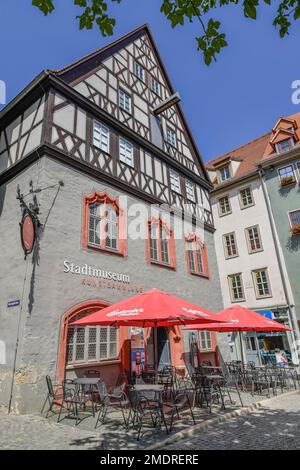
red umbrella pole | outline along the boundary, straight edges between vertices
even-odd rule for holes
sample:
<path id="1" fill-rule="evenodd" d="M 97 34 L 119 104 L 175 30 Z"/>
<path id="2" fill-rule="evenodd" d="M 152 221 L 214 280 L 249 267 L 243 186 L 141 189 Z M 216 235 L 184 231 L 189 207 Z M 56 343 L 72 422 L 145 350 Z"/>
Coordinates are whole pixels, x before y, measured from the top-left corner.
<path id="1" fill-rule="evenodd" d="M 158 380 L 158 350 L 157 333 L 157 326 L 154 326 L 154 359 L 155 365 L 154 363 L 155 369 L 155 384 L 157 384 Z"/>

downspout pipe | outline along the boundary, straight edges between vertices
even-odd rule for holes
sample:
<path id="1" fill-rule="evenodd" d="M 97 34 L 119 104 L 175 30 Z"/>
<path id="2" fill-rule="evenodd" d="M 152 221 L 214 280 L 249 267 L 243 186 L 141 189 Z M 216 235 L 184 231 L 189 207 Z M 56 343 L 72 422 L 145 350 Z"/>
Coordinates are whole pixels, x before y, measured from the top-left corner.
<path id="1" fill-rule="evenodd" d="M 266 172 L 259 166 L 259 173 L 262 185 L 263 194 L 267 209 L 268 216 L 270 224 L 273 242 L 275 249 L 277 259 L 284 293 L 288 307 L 290 319 L 292 324 L 291 325 L 293 329 L 293 334 L 296 347 L 296 351 L 298 360 L 298 367 L 300 363 L 300 336 L 295 309 L 294 302 L 291 298 L 287 283 L 285 276 L 281 254 L 277 237 L 277 233 L 274 220 L 272 211 L 271 204 L 264 177 Z"/>

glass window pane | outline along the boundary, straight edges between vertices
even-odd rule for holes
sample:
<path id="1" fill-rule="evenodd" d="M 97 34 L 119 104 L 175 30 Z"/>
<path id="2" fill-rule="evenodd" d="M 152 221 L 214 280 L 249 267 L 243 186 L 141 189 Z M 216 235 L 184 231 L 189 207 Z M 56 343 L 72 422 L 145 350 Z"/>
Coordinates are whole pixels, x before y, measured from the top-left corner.
<path id="1" fill-rule="evenodd" d="M 192 241 L 191 241 L 189 242 L 188 243 L 188 253 L 189 267 L 191 272 L 196 272 L 194 258 L 194 245 Z"/>
<path id="2" fill-rule="evenodd" d="M 290 212 L 289 216 L 290 216 L 291 225 L 293 226 L 298 225 L 300 224 L 300 210 L 295 210 L 297 211 Z"/>
<path id="3" fill-rule="evenodd" d="M 85 344 L 85 329 L 84 327 L 82 328 L 77 328 L 76 337 L 76 348 L 75 359 L 76 361 L 83 360 L 84 360 Z"/>
<path id="4" fill-rule="evenodd" d="M 129 113 L 131 113 L 131 97 L 122 90 L 119 90 L 119 105 L 121 108 Z"/>
<path id="5" fill-rule="evenodd" d="M 190 201 L 195 202 L 195 190 L 194 185 L 190 180 L 186 180 L 185 182 L 186 188 L 186 193 L 187 197 Z"/>
<path id="6" fill-rule="evenodd" d="M 180 186 L 180 178 L 178 174 L 172 170 L 170 170 L 170 179 L 171 189 L 176 192 L 179 193 L 181 193 Z"/>
<path id="7" fill-rule="evenodd" d="M 94 123 L 94 124 L 93 142 L 95 146 L 108 153 L 109 153 L 109 129 L 101 123 L 95 122 Z"/>
<path id="8" fill-rule="evenodd" d="M 120 137 L 119 142 L 119 155 L 120 161 L 129 165 L 130 166 L 134 167 L 133 150 L 133 145 L 128 141 Z"/>
<path id="9" fill-rule="evenodd" d="M 167 142 L 173 146 L 175 147 L 176 145 L 176 135 L 174 130 L 170 128 L 167 128 Z"/>
<path id="10" fill-rule="evenodd" d="M 162 262 L 166 264 L 169 264 L 169 237 L 164 228 L 162 226 L 161 228 L 161 248 Z"/>
<path id="11" fill-rule="evenodd" d="M 101 204 L 95 204 L 90 206 L 89 207 L 89 228 L 88 235 L 89 239 L 88 240 L 90 244 L 100 245 L 101 244 L 102 232 L 102 217 L 103 205 Z"/>
<path id="12" fill-rule="evenodd" d="M 290 165 L 288 166 L 287 166 L 278 170 L 278 173 L 281 180 L 284 180 L 286 178 L 294 178 L 294 172 L 293 167 L 294 166 Z"/>
<path id="13" fill-rule="evenodd" d="M 153 78 L 152 79 L 151 85 L 152 91 L 154 91 L 159 97 L 160 95 L 160 86 L 157 80 Z"/>

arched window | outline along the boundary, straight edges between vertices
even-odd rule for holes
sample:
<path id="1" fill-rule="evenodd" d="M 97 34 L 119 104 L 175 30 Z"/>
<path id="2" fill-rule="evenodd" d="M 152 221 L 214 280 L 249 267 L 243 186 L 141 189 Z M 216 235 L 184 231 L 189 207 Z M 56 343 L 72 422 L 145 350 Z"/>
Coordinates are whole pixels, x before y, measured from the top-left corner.
<path id="1" fill-rule="evenodd" d="M 154 219 L 153 218 L 148 221 L 148 229 L 147 252 L 148 262 L 153 264 L 157 264 L 175 269 L 176 267 L 174 240 L 173 233 L 170 229 L 167 224 L 163 222 L 161 218 Z"/>
<path id="2" fill-rule="evenodd" d="M 109 252 L 125 256 L 126 254 L 126 222 L 123 212 L 120 208 L 118 202 L 115 198 L 111 198 L 107 193 L 98 193 L 94 192 L 91 196 L 84 196 L 83 227 L 83 247 L 88 248 L 109 251 Z"/>
<path id="3" fill-rule="evenodd" d="M 208 263 L 207 256 L 206 247 L 205 245 L 196 234 L 192 234 L 186 237 L 186 249 L 188 270 L 190 274 L 207 277 L 209 277 Z"/>

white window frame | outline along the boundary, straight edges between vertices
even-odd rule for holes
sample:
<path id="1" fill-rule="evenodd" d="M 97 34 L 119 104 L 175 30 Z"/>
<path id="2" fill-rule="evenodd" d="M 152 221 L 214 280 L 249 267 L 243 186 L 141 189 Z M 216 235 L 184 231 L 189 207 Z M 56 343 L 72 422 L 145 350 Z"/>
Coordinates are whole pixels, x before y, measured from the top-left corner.
<path id="1" fill-rule="evenodd" d="M 228 215 L 232 213 L 232 209 L 229 195 L 225 195 L 219 198 L 218 199 L 218 207 L 219 217 L 223 217 Z M 220 200 L 227 198 L 228 200 L 229 207 L 229 211 L 224 213 L 222 213 L 221 209 L 221 205 Z"/>
<path id="2" fill-rule="evenodd" d="M 248 253 L 251 254 L 257 253 L 262 251 L 264 250 L 263 247 L 262 239 L 258 223 L 257 225 L 255 225 L 248 227 L 245 228 L 245 233 L 246 241 L 248 249 Z M 261 247 L 258 249 L 252 250 L 251 245 L 249 234 L 249 230 L 254 230 L 252 229 L 257 229 L 258 235 Z"/>
<path id="3" fill-rule="evenodd" d="M 160 84 L 156 78 L 152 77 L 151 78 L 151 89 L 156 95 L 160 97 L 161 95 L 161 89 Z"/>
<path id="4" fill-rule="evenodd" d="M 291 151 L 295 145 L 294 140 L 291 136 L 290 138 L 285 139 L 277 143 L 275 143 L 276 153 L 278 154 L 282 154 Z M 287 150 L 282 150 L 281 148 L 281 144 L 284 142 L 289 142 L 289 149 Z"/>
<path id="5" fill-rule="evenodd" d="M 185 184 L 186 196 L 188 200 L 194 203 L 196 202 L 195 187 L 194 183 L 190 180 L 189 179 L 185 179 Z"/>
<path id="6" fill-rule="evenodd" d="M 171 169 L 169 170 L 170 182 L 171 190 L 179 194 L 181 194 L 181 185 L 180 178 L 179 174 L 175 171 Z"/>
<path id="7" fill-rule="evenodd" d="M 280 185 L 282 182 L 282 178 L 284 178 L 285 177 L 280 175 L 280 171 L 286 168 L 290 167 L 292 170 L 293 174 L 294 182 L 289 183 L 291 184 L 295 184 L 293 183 L 297 181 L 297 180 L 295 172 L 295 168 L 294 168 L 293 164 L 288 164 L 276 169 L 277 170 L 278 178 Z"/>
<path id="8" fill-rule="evenodd" d="M 144 68 L 139 62 L 135 61 L 134 65 L 134 69 L 135 75 L 137 78 L 143 82 L 145 82 L 145 70 Z"/>
<path id="9" fill-rule="evenodd" d="M 231 178 L 231 173 L 230 164 L 226 165 L 218 170 L 219 174 L 219 179 L 221 183 L 227 181 Z M 228 170 L 228 178 L 227 176 L 224 180 L 222 177 L 222 171 L 224 170 Z"/>
<path id="10" fill-rule="evenodd" d="M 167 139 L 167 143 L 173 147 L 177 148 L 177 143 L 176 132 L 175 130 L 168 126 L 167 127 L 166 132 L 167 136 L 166 134 Z M 168 137 L 172 136 L 172 138 L 171 139 Z"/>
<path id="11" fill-rule="evenodd" d="M 291 214 L 295 212 L 299 212 L 300 214 L 300 207 L 299 209 L 295 209 L 291 211 L 288 212 L 289 223 L 291 228 L 293 227 L 292 221 L 291 218 Z"/>
<path id="12" fill-rule="evenodd" d="M 239 196 L 240 206 L 242 210 L 253 206 L 255 205 L 254 197 L 253 196 L 253 192 L 251 186 L 249 186 L 242 188 L 239 192 Z M 252 202 L 245 205 L 244 206 L 242 192 L 248 190 L 250 191 L 250 195 L 252 200 Z M 248 198 L 247 199 L 248 201 Z"/>
<path id="13" fill-rule="evenodd" d="M 236 273 L 234 274 L 228 275 L 228 279 L 229 287 L 231 302 L 234 303 L 242 302 L 246 300 L 245 298 L 245 294 L 243 282 L 243 278 L 242 273 Z M 242 293 L 242 297 L 236 298 L 234 296 L 234 289 L 232 283 L 233 278 L 237 278 L 239 275 L 240 279 L 240 286 Z"/>
<path id="14" fill-rule="evenodd" d="M 119 139 L 119 158 L 120 162 L 121 162 L 128 165 L 133 168 L 134 168 L 134 147 L 132 143 L 126 139 L 120 136 Z"/>
<path id="15" fill-rule="evenodd" d="M 94 121 L 93 126 L 93 145 L 103 151 L 109 154 L 110 150 L 110 132 L 109 128 L 100 122 L 96 121 Z M 98 132 L 99 138 L 97 139 L 95 134 L 97 134 Z"/>
<path id="16" fill-rule="evenodd" d="M 258 269 L 252 270 L 252 274 L 253 284 L 255 289 L 256 299 L 268 298 L 272 297 L 272 293 L 269 276 L 268 273 L 268 269 L 266 268 L 262 268 Z M 257 283 L 256 274 L 256 273 L 260 273 L 258 272 L 265 272 L 266 279 L 268 287 L 269 293 L 267 294 L 260 294 L 259 291 Z"/>
<path id="17" fill-rule="evenodd" d="M 132 114 L 132 97 L 122 89 L 119 89 L 119 107 L 124 111 L 130 114 Z M 128 102 L 128 108 L 127 105 L 127 100 Z"/>
<path id="18" fill-rule="evenodd" d="M 97 326 L 82 326 L 68 327 L 76 332 L 73 335 L 72 358 L 70 361 L 68 356 L 70 343 L 69 340 L 69 332 L 68 330 L 67 347 L 67 366 L 79 364 L 86 364 L 104 362 L 109 361 L 118 360 L 119 352 L 119 329 L 116 327 L 96 325 Z M 76 340 L 78 330 L 82 330 L 80 329 L 84 330 L 84 342 L 79 344 L 83 344 L 84 350 L 83 359 L 76 359 L 76 354 L 77 348 L 73 346 L 78 344 Z M 89 359 L 89 344 L 96 344 L 96 351 L 95 358 Z M 96 342 L 89 342 L 89 330 L 96 328 Z M 102 341 L 101 343 L 101 329 L 107 328 L 107 340 L 105 343 Z M 106 344 L 107 346 L 107 353 L 105 357 L 101 357 L 101 352 L 100 344 Z M 115 344 L 115 348 L 116 354 L 112 355 L 110 353 L 111 344 Z M 115 341 L 111 341 L 112 331 L 114 331 L 115 335 Z"/>
<path id="19" fill-rule="evenodd" d="M 231 232 L 223 235 L 223 242 L 225 257 L 225 259 L 229 259 L 234 258 L 239 256 L 238 248 L 237 243 L 236 236 L 235 232 Z M 230 255 L 229 256 L 227 248 L 228 246 L 226 241 L 226 237 L 230 237 L 233 236 L 235 249 L 236 250 L 236 254 Z M 229 245 L 232 246 L 232 245 L 233 244 Z"/>
<path id="20" fill-rule="evenodd" d="M 212 339 L 212 335 L 210 331 L 204 330 L 200 331 L 199 332 L 199 350 L 200 354 L 202 351 L 212 351 L 213 349 Z"/>

